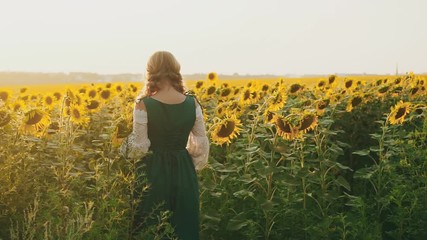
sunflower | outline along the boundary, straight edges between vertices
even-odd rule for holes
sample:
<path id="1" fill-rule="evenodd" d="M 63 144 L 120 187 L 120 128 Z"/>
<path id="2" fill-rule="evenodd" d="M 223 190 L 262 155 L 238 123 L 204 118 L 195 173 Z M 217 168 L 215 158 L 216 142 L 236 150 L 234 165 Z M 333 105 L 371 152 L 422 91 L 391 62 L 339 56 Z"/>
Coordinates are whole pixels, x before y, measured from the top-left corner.
<path id="1" fill-rule="evenodd" d="M 380 96 L 384 95 L 389 91 L 390 87 L 389 85 L 385 85 L 387 86 L 380 87 L 378 90 L 378 95 Z"/>
<path id="2" fill-rule="evenodd" d="M 221 88 L 228 88 L 229 86 L 229 84 L 225 82 L 226 83 L 222 83 L 221 86 Z"/>
<path id="3" fill-rule="evenodd" d="M 65 99 L 65 104 L 67 107 L 71 106 L 71 104 L 75 103 L 76 99 L 75 95 L 72 90 L 68 89 L 67 88 Z"/>
<path id="4" fill-rule="evenodd" d="M 241 97 L 240 99 L 242 104 L 245 104 L 251 101 L 251 89 L 249 88 L 247 88 L 242 92 Z"/>
<path id="5" fill-rule="evenodd" d="M 42 134 L 44 130 L 50 123 L 50 118 L 47 113 L 39 109 L 33 109 L 28 111 L 24 114 L 23 125 L 23 130 L 27 132 L 32 132 L 36 134 L 37 135 Z"/>
<path id="6" fill-rule="evenodd" d="M 328 78 L 328 85 L 334 85 L 334 84 L 336 81 L 336 75 L 330 75 Z"/>
<path id="7" fill-rule="evenodd" d="M 12 105 L 12 109 L 14 112 L 23 111 L 25 110 L 23 109 L 27 106 L 23 100 L 16 100 Z"/>
<path id="8" fill-rule="evenodd" d="M 80 94 L 85 94 L 87 90 L 87 88 L 85 87 L 80 88 L 78 91 Z"/>
<path id="9" fill-rule="evenodd" d="M 11 94 L 10 91 L 3 90 L 1 91 L 0 92 L 0 100 L 4 102 L 8 102 L 6 101 L 10 98 Z"/>
<path id="10" fill-rule="evenodd" d="M 225 103 L 219 104 L 215 109 L 215 115 L 220 118 L 224 116 L 226 113 L 227 105 L 228 105 L 226 101 Z"/>
<path id="11" fill-rule="evenodd" d="M 96 89 L 95 88 L 91 88 L 91 89 L 87 91 L 87 95 L 91 98 L 92 98 L 92 99 L 96 97 L 98 93 Z"/>
<path id="12" fill-rule="evenodd" d="M 51 95 L 52 94 L 48 94 L 43 97 L 43 105 L 48 109 L 52 109 L 54 106 L 56 102 L 55 100 L 55 96 Z"/>
<path id="13" fill-rule="evenodd" d="M 352 97 L 348 102 L 346 109 L 347 112 L 351 112 L 353 109 L 354 108 L 362 104 L 363 102 L 363 96 L 359 95 L 356 95 Z"/>
<path id="14" fill-rule="evenodd" d="M 58 132 L 60 128 L 59 125 L 59 123 L 57 122 L 51 122 L 48 127 L 47 130 L 47 134 L 54 134 Z"/>
<path id="15" fill-rule="evenodd" d="M 204 84 L 204 81 L 197 81 L 195 85 L 195 89 L 198 91 L 200 91 L 202 88 Z"/>
<path id="16" fill-rule="evenodd" d="M 405 117 L 410 111 L 411 102 L 405 102 L 401 101 L 398 103 L 393 107 L 391 107 L 391 111 L 388 117 L 388 121 L 392 124 L 394 125 L 403 123 Z"/>
<path id="17" fill-rule="evenodd" d="M 285 118 L 276 114 L 275 114 L 273 118 L 274 123 L 277 129 L 277 133 L 280 137 L 281 136 L 286 139 L 291 140 L 295 138 L 298 129 L 295 127 Z"/>
<path id="18" fill-rule="evenodd" d="M 416 86 L 414 88 L 413 86 L 410 90 L 410 95 L 409 93 L 410 97 L 413 97 L 419 92 L 420 88 Z"/>
<path id="19" fill-rule="evenodd" d="M 316 89 L 321 90 L 323 90 L 327 85 L 326 86 L 326 81 L 324 80 L 320 80 L 316 85 Z"/>
<path id="20" fill-rule="evenodd" d="M 56 100 L 59 101 L 61 99 L 62 95 L 62 94 L 58 92 L 54 92 L 53 95 L 54 97 L 55 95 Z"/>
<path id="21" fill-rule="evenodd" d="M 355 88 L 356 86 L 356 84 L 355 84 L 353 79 L 346 79 L 344 83 L 345 90 L 346 89 L 351 90 Z"/>
<path id="22" fill-rule="evenodd" d="M 211 82 L 216 82 L 218 80 L 218 76 L 215 72 L 211 72 L 207 74 L 207 79 Z"/>
<path id="23" fill-rule="evenodd" d="M 11 121 L 11 117 L 9 113 L 8 112 L 4 110 L 0 110 L 0 127 L 4 127 L 5 126 Z"/>
<path id="24" fill-rule="evenodd" d="M 238 117 L 239 116 L 241 116 L 244 110 L 245 109 L 240 106 L 238 101 L 233 99 L 234 100 L 229 101 L 227 107 L 226 111 L 227 109 L 228 114 L 232 114 Z"/>
<path id="25" fill-rule="evenodd" d="M 286 102 L 286 95 L 285 95 L 280 92 L 277 92 L 271 95 L 270 96 L 267 101 L 268 101 L 268 109 L 270 109 L 272 111 L 277 111 L 283 108 Z"/>
<path id="26" fill-rule="evenodd" d="M 331 101 L 329 100 L 331 99 L 323 99 L 321 100 L 316 102 L 316 107 L 317 115 L 322 116 L 326 109 L 329 105 Z"/>
<path id="27" fill-rule="evenodd" d="M 398 77 L 394 80 L 395 85 L 396 84 L 400 84 L 402 82 L 402 78 Z"/>
<path id="28" fill-rule="evenodd" d="M 232 96 L 232 90 L 230 88 L 226 87 L 224 88 L 222 88 L 219 95 L 222 100 L 227 100 L 228 98 Z"/>
<path id="29" fill-rule="evenodd" d="M 270 89 L 270 85 L 266 83 L 264 83 L 261 87 L 261 91 L 266 92 Z"/>
<path id="30" fill-rule="evenodd" d="M 419 104 L 415 106 L 414 107 L 414 111 L 413 111 L 416 117 L 423 116 L 423 112 L 424 114 L 427 107 L 425 104 Z"/>
<path id="31" fill-rule="evenodd" d="M 115 91 L 120 93 L 121 92 L 123 91 L 123 86 L 121 84 L 117 84 L 115 87 Z"/>
<path id="32" fill-rule="evenodd" d="M 214 96 L 214 95 L 216 92 L 216 87 L 214 86 L 209 86 L 206 90 L 206 94 L 205 92 L 206 97 L 210 97 Z"/>
<path id="33" fill-rule="evenodd" d="M 235 96 L 239 94 L 242 88 L 240 87 L 235 87 L 233 86 L 234 91 L 233 92 L 234 97 Z"/>
<path id="34" fill-rule="evenodd" d="M 305 87 L 300 84 L 296 83 L 295 83 L 291 85 L 289 89 L 289 94 L 294 95 L 296 94 L 304 88 Z"/>
<path id="35" fill-rule="evenodd" d="M 268 123 L 274 123 L 275 118 L 274 118 L 276 114 L 275 112 L 271 111 L 268 109 L 265 112 L 264 110 L 264 114 L 263 114 L 265 122 Z"/>
<path id="36" fill-rule="evenodd" d="M 135 84 L 130 84 L 129 87 L 133 93 L 136 93 L 138 90 L 137 86 L 133 85 Z"/>
<path id="37" fill-rule="evenodd" d="M 213 143 L 217 145 L 230 144 L 233 139 L 237 137 L 240 133 L 242 124 L 241 123 L 239 119 L 235 116 L 226 116 L 226 117 L 222 119 L 213 126 L 213 130 L 211 133 L 211 138 Z"/>
<path id="38" fill-rule="evenodd" d="M 72 122 L 77 125 L 85 125 L 89 120 L 89 119 L 86 115 L 83 108 L 79 106 L 75 105 L 74 105 L 70 107 L 69 112 L 70 117 Z M 68 111 L 67 112 L 68 114 Z"/>
<path id="39" fill-rule="evenodd" d="M 28 89 L 25 87 L 24 87 L 20 89 L 20 93 L 25 93 Z"/>
<path id="40" fill-rule="evenodd" d="M 92 110 L 93 111 L 99 108 L 100 104 L 101 103 L 97 100 L 91 100 L 87 101 L 86 107 L 88 110 Z"/>
<path id="41" fill-rule="evenodd" d="M 101 99 L 106 100 L 110 99 L 110 98 L 112 95 L 112 93 L 110 89 L 104 89 L 100 91 L 100 95 Z"/>
<path id="42" fill-rule="evenodd" d="M 317 127 L 318 123 L 318 119 L 316 115 L 313 113 L 307 112 L 302 115 L 300 123 L 298 127 L 297 127 L 299 132 L 304 133 L 308 132 L 308 131 L 312 130 Z"/>

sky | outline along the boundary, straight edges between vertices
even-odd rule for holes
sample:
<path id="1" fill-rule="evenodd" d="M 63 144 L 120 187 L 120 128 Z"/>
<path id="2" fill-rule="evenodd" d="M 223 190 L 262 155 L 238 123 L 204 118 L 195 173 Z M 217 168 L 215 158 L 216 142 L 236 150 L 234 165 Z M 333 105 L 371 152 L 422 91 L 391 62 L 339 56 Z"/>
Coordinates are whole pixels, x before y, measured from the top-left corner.
<path id="1" fill-rule="evenodd" d="M 223 0 L 149 0 L 26 0 L 0 0 L 0 71 L 75 72 L 94 72 L 107 74 L 122 73 L 144 73 L 148 58 L 157 50 L 171 51 L 180 63 L 182 74 L 215 72 L 222 74 L 273 74 L 277 75 L 296 74 L 316 74 L 357 73 L 394 74 L 397 65 L 400 73 L 412 71 L 416 73 L 427 72 L 427 1 L 423 0 Z"/>

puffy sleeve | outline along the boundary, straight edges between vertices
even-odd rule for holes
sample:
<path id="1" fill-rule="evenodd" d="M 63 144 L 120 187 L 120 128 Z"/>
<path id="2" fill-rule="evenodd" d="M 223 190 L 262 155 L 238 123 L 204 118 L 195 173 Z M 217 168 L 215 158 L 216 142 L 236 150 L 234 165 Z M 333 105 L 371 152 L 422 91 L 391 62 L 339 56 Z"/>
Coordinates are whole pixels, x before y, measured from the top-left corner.
<path id="1" fill-rule="evenodd" d="M 187 149 L 192 158 L 196 170 L 199 170 L 205 167 L 208 161 L 209 149 L 210 146 L 208 138 L 206 134 L 206 130 L 202 111 L 200 105 L 196 103 L 196 120 L 188 139 L 187 145 Z"/>
<path id="2" fill-rule="evenodd" d="M 151 143 L 148 138 L 147 127 L 148 118 L 147 117 L 147 113 L 145 110 L 141 110 L 134 107 L 133 116 L 133 130 L 131 134 L 125 139 L 120 148 L 121 155 L 131 158 L 141 158 L 147 153 Z"/>

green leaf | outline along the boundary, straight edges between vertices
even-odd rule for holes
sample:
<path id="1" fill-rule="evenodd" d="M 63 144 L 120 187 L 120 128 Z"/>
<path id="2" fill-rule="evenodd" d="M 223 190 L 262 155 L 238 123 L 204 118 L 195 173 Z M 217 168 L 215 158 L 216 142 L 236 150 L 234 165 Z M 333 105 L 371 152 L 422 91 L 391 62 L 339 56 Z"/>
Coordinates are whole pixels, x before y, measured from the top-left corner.
<path id="1" fill-rule="evenodd" d="M 245 189 L 243 189 L 239 191 L 233 193 L 233 196 L 238 197 L 244 198 L 249 197 L 253 197 L 254 195 L 254 193 Z"/>
<path id="2" fill-rule="evenodd" d="M 351 189 L 350 185 L 347 180 L 343 177 L 342 176 L 338 176 L 338 177 L 335 181 L 338 185 L 345 188 L 346 190 L 351 191 Z"/>
<path id="3" fill-rule="evenodd" d="M 243 212 L 241 213 L 229 220 L 228 224 L 227 225 L 227 230 L 234 231 L 236 231 L 242 228 L 242 227 L 247 226 L 249 222 L 245 217 Z"/>
<path id="4" fill-rule="evenodd" d="M 361 150 L 353 152 L 352 154 L 358 155 L 361 156 L 365 156 L 369 155 L 370 150 L 368 149 L 364 149 L 366 150 Z"/>
<path id="5" fill-rule="evenodd" d="M 342 163 L 337 162 L 335 163 L 340 169 L 353 171 L 350 167 L 340 164 Z"/>
<path id="6" fill-rule="evenodd" d="M 355 178 L 370 179 L 372 176 L 376 171 L 375 169 L 369 168 L 362 168 L 358 170 L 357 170 L 354 175 L 354 179 Z"/>

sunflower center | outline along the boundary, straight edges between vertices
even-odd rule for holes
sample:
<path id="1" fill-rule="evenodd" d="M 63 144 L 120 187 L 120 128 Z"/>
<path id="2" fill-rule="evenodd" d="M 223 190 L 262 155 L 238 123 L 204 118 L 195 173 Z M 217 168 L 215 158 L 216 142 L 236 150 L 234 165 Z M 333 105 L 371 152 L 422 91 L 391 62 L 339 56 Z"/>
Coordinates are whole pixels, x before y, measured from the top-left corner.
<path id="1" fill-rule="evenodd" d="M 56 92 L 53 94 L 56 98 L 56 100 L 60 100 L 61 96 L 61 94 L 57 92 Z"/>
<path id="2" fill-rule="evenodd" d="M 417 93 L 419 89 L 418 87 L 415 87 L 411 89 L 411 95 L 413 95 Z"/>
<path id="3" fill-rule="evenodd" d="M 268 112 L 267 115 L 267 121 L 271 121 L 273 119 L 274 115 L 274 113 L 272 112 Z"/>
<path id="4" fill-rule="evenodd" d="M 293 84 L 292 86 L 291 84 L 290 91 L 292 93 L 294 93 L 301 89 L 301 85 L 297 84 Z"/>
<path id="5" fill-rule="evenodd" d="M 353 98 L 351 103 L 353 107 L 357 106 L 362 102 L 362 98 L 360 97 L 357 97 Z"/>
<path id="6" fill-rule="evenodd" d="M 207 93 L 209 95 L 213 94 L 215 92 L 216 88 L 212 86 L 208 88 Z"/>
<path id="7" fill-rule="evenodd" d="M 203 83 L 203 81 L 199 81 L 196 83 L 196 87 L 197 89 L 202 87 Z"/>
<path id="8" fill-rule="evenodd" d="M 397 112 L 395 118 L 395 119 L 399 119 L 405 115 L 406 111 L 406 107 L 400 107 Z"/>
<path id="9" fill-rule="evenodd" d="M 417 115 L 421 115 L 423 113 L 423 109 L 421 108 L 417 108 L 416 110 L 415 108 L 415 112 Z"/>
<path id="10" fill-rule="evenodd" d="M 235 122 L 230 120 L 226 120 L 228 121 L 224 124 L 222 124 L 220 129 L 217 134 L 217 136 L 222 138 L 229 137 L 233 132 L 235 128 Z"/>
<path id="11" fill-rule="evenodd" d="M 74 118 L 79 119 L 81 116 L 80 111 L 77 109 L 73 109 L 72 113 L 73 113 Z"/>
<path id="12" fill-rule="evenodd" d="M 384 93 L 388 91 L 389 87 L 390 86 L 386 86 L 381 88 L 377 91 L 380 93 Z"/>
<path id="13" fill-rule="evenodd" d="M 267 91 L 269 88 L 269 86 L 267 85 L 263 85 L 262 90 L 263 91 Z"/>
<path id="14" fill-rule="evenodd" d="M 104 99 L 108 99 L 110 96 L 110 91 L 108 90 L 103 90 L 101 93 L 101 97 Z"/>
<path id="15" fill-rule="evenodd" d="M 90 96 L 88 97 L 94 98 L 95 97 L 97 92 L 95 91 L 97 90 L 92 90 L 90 91 L 89 91 L 88 95 Z"/>
<path id="16" fill-rule="evenodd" d="M 352 86 L 353 82 L 353 80 L 350 80 L 345 82 L 345 86 L 346 88 L 350 88 Z"/>
<path id="17" fill-rule="evenodd" d="M 222 98 L 223 97 L 227 97 L 231 92 L 231 90 L 227 88 L 225 89 L 223 89 L 221 93 Z"/>
<path id="18" fill-rule="evenodd" d="M 87 104 L 87 108 L 93 110 L 91 109 L 95 109 L 99 106 L 99 102 L 94 100 L 92 100 L 88 106 Z"/>
<path id="19" fill-rule="evenodd" d="M 301 130 L 302 131 L 307 129 L 311 127 L 315 120 L 315 115 L 308 115 L 304 117 L 299 128 L 299 130 Z"/>
<path id="20" fill-rule="evenodd" d="M 209 81 L 210 80 L 214 80 L 215 78 L 215 74 L 213 73 L 209 73 L 208 76 Z"/>
<path id="21" fill-rule="evenodd" d="M 38 123 L 42 120 L 43 116 L 43 114 L 38 112 L 39 111 L 32 110 L 34 111 L 29 112 L 28 115 L 29 117 L 27 121 L 26 120 L 26 124 L 30 125 L 34 125 Z"/>
<path id="22" fill-rule="evenodd" d="M 48 98 L 47 96 L 45 100 L 46 104 L 50 105 L 54 102 L 53 101 L 52 97 L 48 96 Z"/>
<path id="23" fill-rule="evenodd" d="M 4 102 L 8 99 L 9 95 L 7 92 L 3 91 L 1 92 L 0 93 L 0 99 L 4 101 Z"/>
<path id="24" fill-rule="evenodd" d="M 328 106 L 330 101 L 328 98 L 327 100 L 325 100 L 321 101 L 318 105 L 318 109 L 321 110 L 322 110 Z"/>
<path id="25" fill-rule="evenodd" d="M 18 103 L 16 104 L 15 105 L 13 109 L 15 111 L 19 110 L 21 107 L 22 106 Z"/>
<path id="26" fill-rule="evenodd" d="M 249 90 L 246 90 L 244 93 L 243 99 L 246 100 L 250 98 L 250 94 L 251 95 Z"/>
<path id="27" fill-rule="evenodd" d="M 276 123 L 277 127 L 279 127 L 279 128 L 282 132 L 291 133 L 291 128 L 290 124 L 286 122 L 279 118 L 277 118 Z"/>

